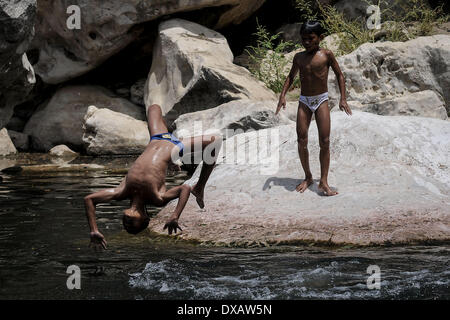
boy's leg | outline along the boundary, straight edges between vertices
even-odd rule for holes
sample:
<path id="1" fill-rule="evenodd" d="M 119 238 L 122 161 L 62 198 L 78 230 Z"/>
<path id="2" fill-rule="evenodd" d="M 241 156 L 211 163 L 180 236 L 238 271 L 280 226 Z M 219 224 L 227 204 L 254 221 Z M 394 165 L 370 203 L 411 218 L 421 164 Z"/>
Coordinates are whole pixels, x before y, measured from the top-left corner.
<path id="1" fill-rule="evenodd" d="M 328 174 L 330 159 L 329 141 L 330 131 L 330 112 L 328 106 L 328 101 L 325 101 L 316 111 L 316 121 L 318 129 L 319 134 L 320 156 L 321 176 L 319 185 L 319 189 L 323 191 L 327 196 L 330 196 L 338 194 L 338 192 L 331 190 L 328 184 L 327 178 Z"/>
<path id="2" fill-rule="evenodd" d="M 298 151 L 302 167 L 305 173 L 305 178 L 303 182 L 296 186 L 296 190 L 301 193 L 305 191 L 313 182 L 312 174 L 310 170 L 309 163 L 309 153 L 307 148 L 308 138 L 308 131 L 312 116 L 312 112 L 307 106 L 300 102 L 299 104 L 297 116 L 297 127 L 296 125 L 298 144 Z"/>
<path id="3" fill-rule="evenodd" d="M 149 105 L 147 112 L 147 116 L 148 128 L 151 136 L 162 133 L 167 133 L 168 131 L 166 124 L 162 115 L 162 111 L 160 106 L 155 104 L 150 106 Z"/>
<path id="4" fill-rule="evenodd" d="M 204 207 L 203 197 L 204 199 L 204 189 L 209 177 L 212 172 L 215 165 L 217 156 L 220 150 L 222 142 L 222 138 L 220 136 L 208 135 L 204 135 L 183 139 L 181 140 L 187 149 L 187 151 L 200 151 L 204 152 L 207 147 L 211 152 L 211 154 L 203 154 L 203 163 L 199 179 L 197 183 L 193 187 L 191 192 L 196 198 L 197 203 L 201 209 Z M 209 159 L 206 159 L 206 156 L 209 156 Z"/>

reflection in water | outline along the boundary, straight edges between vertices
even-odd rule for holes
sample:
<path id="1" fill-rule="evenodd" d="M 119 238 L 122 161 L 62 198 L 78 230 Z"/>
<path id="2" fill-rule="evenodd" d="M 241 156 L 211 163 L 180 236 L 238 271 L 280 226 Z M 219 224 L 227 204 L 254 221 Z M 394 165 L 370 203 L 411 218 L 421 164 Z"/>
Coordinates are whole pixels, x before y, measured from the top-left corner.
<path id="1" fill-rule="evenodd" d="M 136 236 L 130 235 L 122 230 L 121 221 L 122 212 L 130 204 L 126 201 L 99 205 L 97 212 L 99 228 L 106 237 L 109 250 L 97 253 L 88 248 L 89 231 L 85 216 L 83 197 L 93 191 L 117 186 L 125 175 L 91 171 L 90 172 L 66 173 L 47 172 L 31 174 L 1 174 L 0 189 L 0 299 L 22 298 L 29 299 L 254 299 L 374 299 L 419 299 L 450 299 L 448 262 L 450 246 L 347 249 L 314 248 L 310 247 L 240 248 L 209 248 L 154 238 L 147 230 Z M 74 264 L 81 268 L 81 290 L 67 290 L 67 267 Z M 381 290 L 368 290 L 366 284 L 368 275 L 366 271 L 369 265 L 378 265 L 381 270 Z M 168 186 L 178 185 L 188 178 L 185 171 L 167 178 Z M 149 208 L 149 214 L 157 214 L 160 208 Z M 127 165 L 133 160 L 126 160 Z"/>

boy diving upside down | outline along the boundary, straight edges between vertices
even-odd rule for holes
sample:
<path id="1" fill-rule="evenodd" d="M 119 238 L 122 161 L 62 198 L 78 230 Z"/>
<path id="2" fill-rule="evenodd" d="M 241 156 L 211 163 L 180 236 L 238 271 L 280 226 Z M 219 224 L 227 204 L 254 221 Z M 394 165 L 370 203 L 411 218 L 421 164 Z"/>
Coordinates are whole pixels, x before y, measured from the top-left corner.
<path id="1" fill-rule="evenodd" d="M 321 176 L 318 188 L 326 195 L 330 196 L 338 194 L 338 192 L 330 188 L 327 180 L 330 160 L 329 142 L 330 130 L 330 113 L 328 105 L 328 88 L 327 84 L 329 67 L 331 66 L 337 78 L 341 97 L 340 99 L 339 108 L 350 116 L 352 113 L 346 101 L 345 88 L 345 80 L 337 61 L 332 51 L 320 48 L 319 43 L 324 37 L 322 28 L 319 22 L 315 21 L 308 21 L 302 25 L 300 31 L 302 44 L 306 50 L 294 55 L 293 64 L 280 95 L 276 113 L 280 112 L 281 108 L 286 108 L 286 102 L 285 95 L 294 81 L 296 74 L 300 72 L 301 91 L 297 116 L 297 127 L 298 149 L 299 155 L 303 169 L 305 173 L 305 178 L 296 188 L 297 191 L 302 193 L 313 183 L 313 179 L 309 164 L 309 153 L 307 148 L 308 138 L 308 130 L 314 112 L 319 134 Z"/>
<path id="2" fill-rule="evenodd" d="M 217 136 L 207 135 L 188 138 L 179 140 L 169 132 L 162 116 L 160 105 L 151 105 L 147 112 L 148 126 L 151 138 L 149 143 L 142 154 L 137 158 L 120 184 L 117 188 L 108 189 L 93 193 L 84 198 L 87 217 L 90 229 L 90 246 L 106 248 L 107 243 L 104 236 L 99 232 L 96 222 L 95 213 L 96 204 L 109 202 L 113 200 L 130 200 L 130 208 L 124 211 L 123 220 L 123 226 L 130 234 L 136 234 L 148 227 L 149 217 L 145 209 L 145 204 L 151 204 L 157 206 L 163 206 L 175 198 L 179 199 L 175 210 L 163 228 L 171 234 L 179 229 L 178 220 L 186 204 L 191 193 L 195 196 L 200 209 L 204 207 L 203 199 L 205 185 L 214 167 L 221 145 L 221 138 Z M 185 184 L 166 190 L 165 181 L 167 170 L 185 151 L 195 151 L 200 150 L 205 151 L 206 148 L 212 150 L 208 162 L 205 156 L 198 183 L 192 187 Z"/>

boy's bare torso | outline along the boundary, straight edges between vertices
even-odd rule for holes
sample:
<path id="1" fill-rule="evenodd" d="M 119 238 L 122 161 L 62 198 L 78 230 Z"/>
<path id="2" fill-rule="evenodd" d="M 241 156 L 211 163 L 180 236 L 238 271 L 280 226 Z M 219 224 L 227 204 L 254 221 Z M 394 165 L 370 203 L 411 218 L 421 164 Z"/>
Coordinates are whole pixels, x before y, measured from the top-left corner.
<path id="1" fill-rule="evenodd" d="M 320 49 L 312 53 L 304 52 L 297 53 L 294 58 L 294 62 L 298 68 L 301 85 L 301 94 L 305 96 L 313 96 L 321 94 L 328 91 L 327 81 L 328 83 L 329 60 L 329 51 L 325 49 Z"/>
<path id="2" fill-rule="evenodd" d="M 156 205 L 163 205 L 162 195 L 166 190 L 165 183 L 165 179 L 169 163 L 171 160 L 171 152 L 176 146 L 172 143 L 168 141 L 154 140 L 149 143 L 143 153 L 138 157 L 129 170 L 125 178 L 119 188 L 122 188 L 121 195 L 124 198 L 129 198 L 134 195 L 138 195 L 148 203 L 152 203 Z"/>

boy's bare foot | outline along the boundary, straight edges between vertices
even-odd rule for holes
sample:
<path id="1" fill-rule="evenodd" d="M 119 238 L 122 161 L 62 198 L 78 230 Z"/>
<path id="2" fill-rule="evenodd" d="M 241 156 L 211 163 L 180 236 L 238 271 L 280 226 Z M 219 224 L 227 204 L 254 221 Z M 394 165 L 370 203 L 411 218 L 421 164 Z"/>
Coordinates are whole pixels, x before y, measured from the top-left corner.
<path id="1" fill-rule="evenodd" d="M 203 188 L 201 188 L 197 187 L 197 183 L 193 188 L 192 186 L 191 193 L 196 197 L 196 201 L 200 208 L 203 209 L 204 207 L 204 202 L 203 200 L 204 196 L 204 192 Z"/>
<path id="2" fill-rule="evenodd" d="M 337 195 L 338 193 L 338 192 L 333 190 L 326 184 L 320 183 L 318 187 L 318 189 L 324 193 L 324 195 L 329 196 Z"/>
<path id="3" fill-rule="evenodd" d="M 304 179 L 304 181 L 298 185 L 297 184 L 296 191 L 302 193 L 313 183 L 313 179 L 311 178 L 307 178 L 309 179 Z"/>

